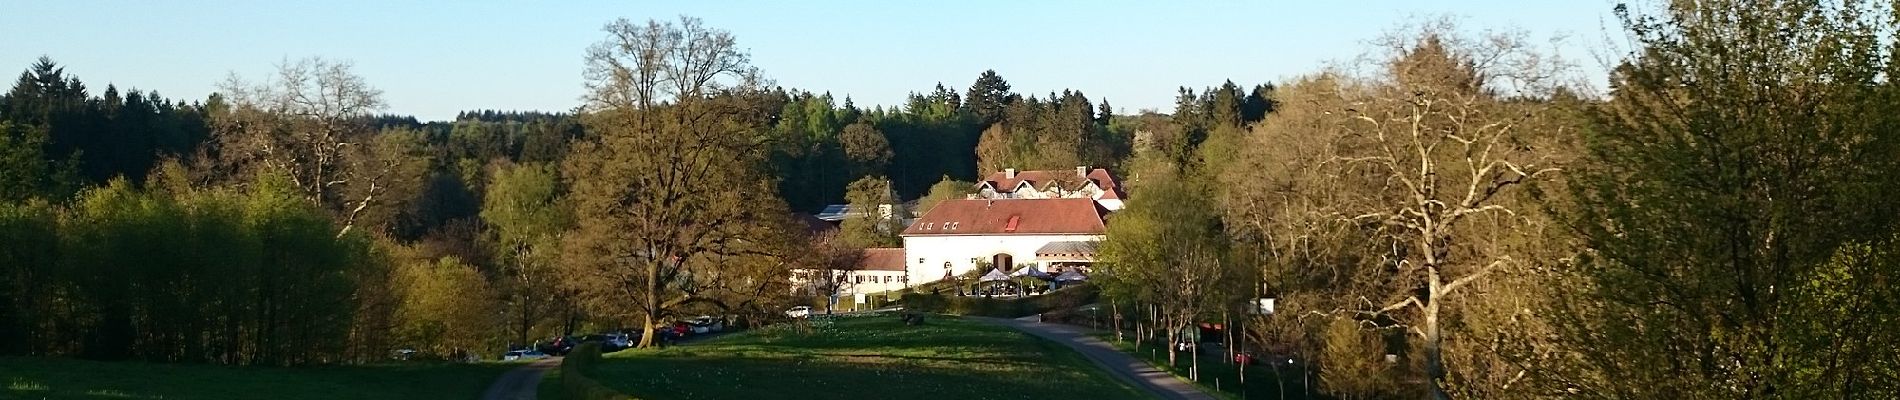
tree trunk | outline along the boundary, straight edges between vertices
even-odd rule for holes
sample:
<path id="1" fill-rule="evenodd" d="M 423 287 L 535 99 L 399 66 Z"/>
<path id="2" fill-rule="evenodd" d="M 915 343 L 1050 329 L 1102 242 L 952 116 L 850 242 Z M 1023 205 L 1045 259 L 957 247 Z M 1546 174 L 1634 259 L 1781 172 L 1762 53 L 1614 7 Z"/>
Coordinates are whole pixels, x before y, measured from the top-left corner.
<path id="1" fill-rule="evenodd" d="M 1179 330 L 1171 320 L 1164 324 L 1169 329 L 1165 336 L 1167 340 L 1166 346 L 1169 352 L 1168 361 L 1171 368 L 1177 366 L 1177 347 Z"/>
<path id="2" fill-rule="evenodd" d="M 1119 303 L 1111 303 L 1112 307 L 1112 324 L 1114 328 L 1115 337 L 1118 344 L 1123 342 L 1122 320 L 1122 316 L 1119 310 Z"/>
<path id="3" fill-rule="evenodd" d="M 1199 342 L 1197 339 L 1194 344 L 1190 345 L 1190 351 L 1189 355 L 1191 362 L 1190 376 L 1193 381 L 1198 382 L 1199 372 L 1199 354 L 1198 350 Z"/>
<path id="4" fill-rule="evenodd" d="M 1234 341 L 1234 336 L 1232 332 L 1233 328 L 1228 311 L 1222 310 L 1222 323 L 1223 345 L 1225 352 L 1226 362 L 1230 363 L 1234 362 L 1236 347 Z"/>
<path id="5" fill-rule="evenodd" d="M 641 348 L 649 348 L 654 347 L 656 334 L 655 323 L 654 318 L 650 312 L 644 317 L 643 328 L 643 335 L 636 347 Z"/>
<path id="6" fill-rule="evenodd" d="M 1443 382 L 1445 375 L 1442 356 L 1442 338 L 1439 322 L 1441 287 L 1437 265 L 1428 265 L 1429 281 L 1428 294 L 1431 298 L 1425 302 L 1424 312 L 1425 324 L 1424 335 L 1428 377 L 1430 381 L 1430 395 L 1433 400 L 1449 400 L 1449 395 L 1445 391 Z"/>

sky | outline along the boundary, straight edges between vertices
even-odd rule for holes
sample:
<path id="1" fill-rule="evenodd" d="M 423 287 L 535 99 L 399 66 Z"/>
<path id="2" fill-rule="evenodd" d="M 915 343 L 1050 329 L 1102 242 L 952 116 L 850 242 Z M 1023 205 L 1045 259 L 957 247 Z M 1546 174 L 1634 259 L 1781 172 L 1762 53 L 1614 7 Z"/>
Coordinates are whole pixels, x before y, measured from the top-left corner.
<path id="1" fill-rule="evenodd" d="M 1107 99 L 1121 113 L 1171 109 L 1177 87 L 1212 87 L 1230 79 L 1241 85 L 1283 81 L 1366 53 L 1369 41 L 1406 22 L 1435 17 L 1451 17 L 1467 30 L 1523 30 L 1543 48 L 1577 62 L 1585 75 L 1601 77 L 1600 56 L 1615 25 L 1611 0 L 1128 1 L 961 1 L 957 2 L 711 1 L 334 1 L 312 2 L 246 1 L 151 2 L 70 0 L 66 1 L 8 1 L 0 11 L 0 75 L 11 79 L 42 55 L 52 58 L 98 93 L 108 85 L 152 91 L 174 99 L 203 100 L 229 75 L 263 80 L 284 60 L 315 56 L 352 62 L 356 73 L 384 92 L 387 113 L 416 116 L 424 121 L 452 119 L 458 111 L 478 109 L 568 111 L 580 104 L 584 49 L 606 37 L 600 26 L 618 17 L 637 21 L 695 16 L 709 26 L 730 31 L 762 71 L 780 86 L 851 97 L 860 107 L 901 104 L 909 93 L 931 91 L 938 82 L 963 92 L 984 69 L 995 69 L 1020 93 L 1043 95 L 1067 88 L 1081 90 L 1092 99 Z"/>

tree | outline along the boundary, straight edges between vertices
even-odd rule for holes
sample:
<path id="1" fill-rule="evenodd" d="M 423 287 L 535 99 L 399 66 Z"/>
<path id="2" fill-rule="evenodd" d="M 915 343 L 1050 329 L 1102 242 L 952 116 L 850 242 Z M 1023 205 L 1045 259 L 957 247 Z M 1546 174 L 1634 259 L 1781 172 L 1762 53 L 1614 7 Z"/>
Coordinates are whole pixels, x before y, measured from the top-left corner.
<path id="1" fill-rule="evenodd" d="M 456 360 L 464 360 L 476 354 L 484 354 L 496 347 L 494 331 L 498 316 L 492 311 L 498 307 L 488 284 L 479 271 L 453 257 L 446 257 L 435 261 L 421 260 L 410 262 L 399 270 L 400 287 L 403 293 L 399 316 L 402 336 L 410 344 L 430 354 Z"/>
<path id="2" fill-rule="evenodd" d="M 889 141 L 885 138 L 884 134 L 871 124 L 865 121 L 859 121 L 845 127 L 839 135 L 838 140 L 841 145 L 846 159 L 854 165 L 854 174 L 862 176 L 869 175 L 881 175 L 893 156 Z"/>
<path id="3" fill-rule="evenodd" d="M 946 174 L 940 181 L 932 185 L 926 195 L 917 200 L 914 210 L 915 214 L 920 216 L 926 214 L 936 205 L 946 200 L 963 199 L 974 192 L 976 185 L 970 182 L 954 180 Z"/>
<path id="4" fill-rule="evenodd" d="M 1389 322 L 1418 337 L 1433 398 L 1449 398 L 1452 379 L 1445 364 L 1446 330 L 1460 315 L 1454 304 L 1471 304 L 1470 287 L 1497 280 L 1490 275 L 1524 271 L 1524 254 L 1503 243 L 1539 236 L 1539 230 L 1514 216 L 1531 210 L 1514 200 L 1526 185 L 1550 180 L 1559 161 L 1550 140 L 1564 136 L 1564 126 L 1555 122 L 1556 108 L 1538 97 L 1549 95 L 1559 71 L 1512 36 L 1468 40 L 1451 34 L 1448 26 L 1428 26 L 1419 35 L 1386 38 L 1381 74 L 1360 79 L 1331 75 L 1321 76 L 1278 109 L 1289 122 L 1267 124 L 1258 146 L 1297 146 L 1290 161 L 1310 164 L 1270 166 L 1263 171 L 1285 176 L 1258 180 L 1273 186 L 1277 180 L 1320 190 L 1289 191 L 1300 186 L 1233 189 L 1257 205 L 1269 205 L 1264 216 L 1239 215 L 1235 223 L 1254 226 L 1247 232 L 1280 268 L 1300 268 L 1299 263 L 1332 259 L 1353 262 L 1327 265 L 1355 294 L 1355 304 L 1338 305 L 1350 314 L 1335 317 Z M 1312 252 L 1314 238 L 1359 238 L 1319 248 L 1325 252 Z M 1237 165 L 1243 169 L 1282 161 L 1258 159 Z M 1339 256 L 1363 251 L 1370 253 L 1340 260 Z M 1282 279 L 1300 277 L 1269 273 Z M 1470 351 L 1484 351 L 1474 343 Z"/>
<path id="5" fill-rule="evenodd" d="M 850 240 L 845 239 L 842 232 L 826 232 L 809 239 L 807 250 L 799 260 L 799 267 L 803 274 L 798 278 L 805 287 L 828 299 L 839 295 L 851 272 L 859 269 L 865 247 L 852 244 Z M 833 311 L 829 306 L 825 309 L 827 314 Z"/>
<path id="6" fill-rule="evenodd" d="M 1893 227 L 1897 216 L 1888 196 L 1896 191 L 1897 121 L 1889 108 L 1896 96 L 1892 4 L 1880 2 L 1710 2 L 1675 2 L 1652 10 L 1617 7 L 1627 32 L 1642 47 L 1610 73 L 1614 96 L 1589 113 L 1589 168 L 1580 171 L 1567 217 L 1589 249 L 1577 267 L 1584 284 L 1572 298 L 1594 299 L 1565 308 L 1565 343 L 1578 352 L 1580 368 L 1567 372 L 1577 388 L 1617 398 L 1884 398 L 1900 394 L 1894 322 L 1900 318 L 1894 299 Z"/>
<path id="7" fill-rule="evenodd" d="M 362 213 L 376 203 L 390 201 L 383 196 L 394 188 L 407 185 L 398 181 L 417 178 L 396 173 L 417 160 L 399 154 L 405 151 L 381 146 L 364 118 L 385 105 L 380 92 L 352 71 L 352 64 L 313 57 L 280 63 L 275 78 L 254 84 L 233 76 L 219 87 L 229 105 L 213 115 L 214 139 L 211 151 L 218 159 L 222 176 L 233 181 L 256 175 L 255 170 L 281 170 L 309 202 L 331 213 L 341 226 L 339 236 L 353 229 Z"/>
<path id="8" fill-rule="evenodd" d="M 564 162 L 577 223 L 566 242 L 563 259 L 576 278 L 570 280 L 602 313 L 623 313 L 630 300 L 645 322 L 640 347 L 652 346 L 655 326 L 682 304 L 718 301 L 702 294 L 713 281 L 703 279 L 718 271 L 717 258 L 745 251 L 744 241 L 758 242 L 764 231 L 753 222 L 781 219 L 786 212 L 766 175 L 762 148 L 753 138 L 765 125 L 766 116 L 748 112 L 743 96 L 755 95 L 746 58 L 727 31 L 702 27 L 697 19 L 683 17 L 679 25 L 654 21 L 640 27 L 621 19 L 605 26 L 610 38 L 594 46 L 587 57 L 590 94 L 585 124 L 598 137 L 580 142 Z"/>
<path id="9" fill-rule="evenodd" d="M 510 283 L 504 289 L 508 294 L 514 318 L 510 323 L 515 330 L 515 344 L 529 344 L 529 334 L 543 315 L 565 311 L 553 309 L 566 302 L 567 295 L 557 283 L 560 277 L 556 263 L 560 254 L 562 236 L 574 223 L 571 210 L 563 192 L 556 167 L 551 164 L 504 164 L 492 175 L 480 216 L 491 228 Z"/>
<path id="10" fill-rule="evenodd" d="M 16 202 L 47 193 L 50 188 L 51 169 L 44 155 L 46 136 L 43 130 L 16 125 L 0 119 L 0 202 Z"/>
<path id="11" fill-rule="evenodd" d="M 896 199 L 889 180 L 879 176 L 870 176 L 852 182 L 847 191 L 851 212 L 840 225 L 840 239 L 849 245 L 861 248 L 882 247 L 892 247 L 900 244 L 898 235 L 903 229 L 902 220 L 904 212 L 900 203 Z"/>
<path id="12" fill-rule="evenodd" d="M 1251 282 L 1243 276 L 1232 274 L 1218 217 L 1201 182 L 1189 176 L 1174 176 L 1143 187 L 1138 194 L 1133 194 L 1127 209 L 1116 214 L 1107 234 L 1109 239 L 1103 243 L 1096 280 L 1102 285 L 1104 295 L 1140 304 L 1154 304 L 1159 311 L 1161 325 L 1166 329 L 1170 352 L 1170 365 L 1176 362 L 1174 343 L 1180 343 L 1178 335 L 1206 312 L 1222 310 L 1229 300 L 1234 282 Z M 1198 380 L 1198 367 L 1192 374 Z"/>
<path id="13" fill-rule="evenodd" d="M 994 124 L 983 130 L 974 152 L 977 158 L 977 167 L 976 176 L 986 176 L 988 173 L 1021 166 L 1016 156 L 1017 150 L 1010 127 L 1006 124 Z"/>
<path id="14" fill-rule="evenodd" d="M 1003 120 L 1005 113 L 1005 108 L 1017 101 L 1019 97 L 1011 91 L 1008 82 L 993 70 L 985 70 L 970 87 L 964 101 L 963 105 L 965 112 L 975 117 L 979 126 L 987 127 Z"/>

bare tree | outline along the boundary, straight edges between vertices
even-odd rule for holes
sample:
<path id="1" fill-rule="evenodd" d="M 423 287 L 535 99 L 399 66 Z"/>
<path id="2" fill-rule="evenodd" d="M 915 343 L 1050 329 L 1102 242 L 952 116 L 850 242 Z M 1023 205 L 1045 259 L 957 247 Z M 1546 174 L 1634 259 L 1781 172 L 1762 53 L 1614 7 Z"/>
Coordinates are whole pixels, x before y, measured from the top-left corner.
<path id="1" fill-rule="evenodd" d="M 1264 253 L 1265 277 L 1280 290 L 1315 290 L 1335 294 L 1333 304 L 1302 306 L 1322 315 L 1365 322 L 1369 327 L 1402 328 L 1421 339 L 1424 367 L 1433 398 L 1447 398 L 1446 327 L 1459 300 L 1483 299 L 1465 294 L 1501 271 L 1519 271 L 1525 262 L 1516 250 L 1499 244 L 1541 234 L 1521 217 L 1524 207 L 1512 199 L 1528 184 L 1550 180 L 1558 171 L 1556 153 L 1547 141 L 1569 134 L 1554 119 L 1556 108 L 1546 99 L 1557 90 L 1563 64 L 1532 51 L 1519 36 L 1497 34 L 1472 40 L 1455 34 L 1448 25 L 1430 25 L 1411 35 L 1391 35 L 1381 43 L 1386 51 L 1369 61 L 1370 73 L 1360 76 L 1337 70 L 1287 87 L 1275 116 L 1262 126 L 1254 149 L 1231 169 L 1225 181 L 1238 186 L 1226 197 L 1229 224 L 1250 248 Z"/>
<path id="2" fill-rule="evenodd" d="M 375 203 L 388 201 L 387 194 L 398 187 L 414 186 L 397 182 L 416 178 L 418 165 L 415 155 L 400 140 L 378 140 L 366 118 L 384 106 L 381 93 L 352 71 L 352 64 L 314 57 L 280 63 L 274 78 L 260 82 L 249 82 L 233 75 L 220 85 L 221 96 L 229 106 L 213 115 L 215 165 L 227 180 L 244 180 L 261 168 L 283 171 L 314 205 L 332 213 L 342 226 L 339 237 L 354 228 L 359 217 Z"/>
<path id="3" fill-rule="evenodd" d="M 786 211 L 763 170 L 762 147 L 751 134 L 766 123 L 766 116 L 750 106 L 756 80 L 744 54 L 725 31 L 701 27 L 697 19 L 683 18 L 681 25 L 652 21 L 640 26 L 621 19 L 605 26 L 610 37 L 589 50 L 588 63 L 589 106 L 583 122 L 600 136 L 576 144 L 563 169 L 569 178 L 577 225 L 565 249 L 569 266 L 589 279 L 573 280 L 601 311 L 626 310 L 624 302 L 632 299 L 647 331 L 640 346 L 651 346 L 655 324 L 688 303 L 721 303 L 712 293 L 722 275 L 722 259 L 760 252 L 767 236 L 785 233 L 758 223 L 783 219 Z"/>

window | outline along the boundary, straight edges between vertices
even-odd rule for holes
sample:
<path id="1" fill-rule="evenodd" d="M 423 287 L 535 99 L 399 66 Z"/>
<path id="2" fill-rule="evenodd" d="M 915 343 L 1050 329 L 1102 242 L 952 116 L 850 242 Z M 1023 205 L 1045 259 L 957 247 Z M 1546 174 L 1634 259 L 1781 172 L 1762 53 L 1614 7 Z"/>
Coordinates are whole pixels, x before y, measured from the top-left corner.
<path id="1" fill-rule="evenodd" d="M 864 283 L 866 277 L 862 276 L 857 276 L 856 278 L 856 282 L 854 283 Z"/>

